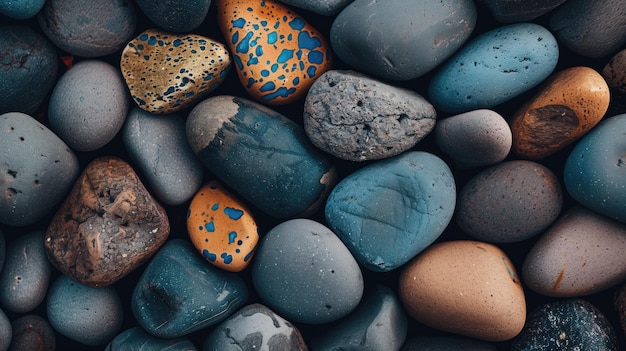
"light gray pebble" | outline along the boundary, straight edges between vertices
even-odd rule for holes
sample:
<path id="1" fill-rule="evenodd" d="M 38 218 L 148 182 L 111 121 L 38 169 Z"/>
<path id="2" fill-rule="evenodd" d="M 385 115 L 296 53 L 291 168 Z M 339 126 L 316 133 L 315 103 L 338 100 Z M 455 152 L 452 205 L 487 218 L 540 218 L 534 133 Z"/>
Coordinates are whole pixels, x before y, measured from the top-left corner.
<path id="1" fill-rule="evenodd" d="M 410 90 L 393 86 L 354 71 L 331 70 L 326 72 L 313 83 L 306 97 L 303 117 L 305 132 L 315 146 L 339 158 L 354 161 L 377 160 L 397 155 L 411 148 L 431 132 L 435 125 L 436 112 L 433 106 L 419 94 Z"/>
<path id="2" fill-rule="evenodd" d="M 202 183 L 203 177 L 203 167 L 187 142 L 185 131 L 185 122 L 179 115 L 154 115 L 139 108 L 134 108 L 129 113 L 122 131 L 125 147 L 132 161 L 136 164 L 157 198 L 164 203 L 170 205 L 179 205 L 191 199 Z"/>
<path id="3" fill-rule="evenodd" d="M 38 230 L 19 236 L 9 244 L 5 267 L 0 274 L 0 302 L 3 308 L 18 313 L 26 313 L 36 308 L 45 299 L 52 270 L 44 245 L 44 231 Z"/>

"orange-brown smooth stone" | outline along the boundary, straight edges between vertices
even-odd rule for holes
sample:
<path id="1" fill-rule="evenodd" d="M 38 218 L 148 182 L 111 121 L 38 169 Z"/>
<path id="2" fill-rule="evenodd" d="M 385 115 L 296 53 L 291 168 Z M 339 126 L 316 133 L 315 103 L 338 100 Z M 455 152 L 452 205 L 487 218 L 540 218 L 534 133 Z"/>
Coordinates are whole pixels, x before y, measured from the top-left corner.
<path id="1" fill-rule="evenodd" d="M 526 320 L 526 305 L 524 292 L 514 266 L 505 253 L 495 245 L 477 241 L 459 240 L 438 243 L 431 246 L 406 265 L 399 278 L 399 296 L 407 313 L 421 323 L 439 330 L 489 341 L 503 341 L 511 339 L 521 332 Z"/>
<path id="2" fill-rule="evenodd" d="M 607 83 L 599 73 L 591 68 L 581 66 L 566 69 L 553 75 L 544 85 L 538 94 L 517 111 L 511 121 L 511 129 L 513 136 L 513 152 L 522 158 L 536 160 L 544 158 L 564 148 L 584 135 L 602 119 L 609 107 L 610 95 Z"/>

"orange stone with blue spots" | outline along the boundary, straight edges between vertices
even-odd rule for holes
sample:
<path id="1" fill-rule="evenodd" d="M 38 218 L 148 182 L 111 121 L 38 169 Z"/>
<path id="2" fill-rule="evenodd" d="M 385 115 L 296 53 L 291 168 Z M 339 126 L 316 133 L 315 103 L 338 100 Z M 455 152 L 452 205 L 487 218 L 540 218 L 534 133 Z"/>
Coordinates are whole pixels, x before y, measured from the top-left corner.
<path id="1" fill-rule="evenodd" d="M 192 243 L 204 258 L 212 264 L 225 270 L 233 272 L 238 272 L 246 268 L 251 260 L 259 240 L 258 227 L 248 208 L 236 197 L 226 189 L 219 182 L 211 181 L 199 189 L 190 204 L 187 214 L 187 229 Z"/>
<path id="2" fill-rule="evenodd" d="M 301 17 L 284 4 L 269 0 L 217 0 L 219 26 L 226 39 L 240 80 L 249 95 L 262 103 L 270 105 L 283 105 L 295 101 L 304 96 L 315 79 L 331 68 L 332 61 L 330 46 L 320 32 L 314 28 Z"/>

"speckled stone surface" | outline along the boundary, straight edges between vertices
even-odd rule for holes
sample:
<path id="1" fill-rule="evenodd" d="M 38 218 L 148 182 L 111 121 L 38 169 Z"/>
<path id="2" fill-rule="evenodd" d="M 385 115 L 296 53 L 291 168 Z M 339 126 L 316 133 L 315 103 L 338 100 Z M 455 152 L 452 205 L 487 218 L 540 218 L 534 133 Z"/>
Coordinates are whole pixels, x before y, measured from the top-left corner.
<path id="1" fill-rule="evenodd" d="M 2 0 L 0 3 L 0 13 L 15 19 L 25 19 L 30 18 L 36 15 L 41 9 L 45 3 L 45 0 L 22 0 L 18 1 L 10 0 Z"/>
<path id="2" fill-rule="evenodd" d="M 308 349 L 298 329 L 288 321 L 284 319 L 262 304 L 255 303 L 244 307 L 229 317 L 210 332 L 204 341 L 202 347 L 203 351 L 212 351 L 216 350 L 227 351 L 253 350 L 258 351 L 279 351 L 283 350 L 298 351 L 307 351 Z"/>
<path id="3" fill-rule="evenodd" d="M 197 349 L 193 343 L 186 337 L 170 338 L 160 338 L 150 334 L 141 327 L 132 327 L 120 333 L 106 345 L 105 351 L 197 351 Z"/>
<path id="4" fill-rule="evenodd" d="M 0 222 L 12 226 L 24 226 L 33 224 L 42 219 L 56 208 L 70 190 L 79 173 L 79 161 L 75 154 L 61 139 L 45 126 L 30 116 L 19 112 L 11 112 L 0 115 L 0 150 L 11 150 L 11 152 L 0 153 L 0 192 L 5 195 L 0 197 Z"/>
<path id="5" fill-rule="evenodd" d="M 274 105 L 281 105 L 293 102 L 304 96 L 314 80 L 330 68 L 332 63 L 332 52 L 324 36 L 290 8 L 279 2 L 272 0 L 257 1 L 235 0 L 215 0 L 218 12 L 217 19 L 221 30 L 229 46 L 241 84 L 251 97 L 265 104 Z"/>
<path id="6" fill-rule="evenodd" d="M 303 116 L 305 132 L 314 145 L 333 156 L 350 161 L 363 161 L 381 159 L 394 156 L 411 148 L 434 129 L 437 114 L 433 106 L 420 95 L 411 90 L 393 86 L 355 71 L 330 70 L 319 77 L 312 85 L 306 97 Z"/>
<path id="7" fill-rule="evenodd" d="M 356 308 L 364 292 L 364 282 L 360 268 L 346 247 L 334 233 L 324 225 L 309 219 L 299 218 L 283 222 L 274 227 L 262 237 L 252 267 L 252 283 L 262 302 L 287 320 L 297 323 L 318 324 L 333 322 L 347 315 Z M 301 277 L 307 277 L 306 281 Z"/>
<path id="8" fill-rule="evenodd" d="M 167 239 L 170 231 L 168 216 L 163 207 L 151 196 L 127 161 L 114 157 L 102 156 L 89 163 L 75 184 L 72 190 L 50 222 L 45 235 L 46 250 L 50 261 L 62 273 L 86 285 L 97 287 L 107 286 L 122 278 L 149 259 Z"/>
<path id="9" fill-rule="evenodd" d="M 472 177 L 463 187 L 459 193 L 457 204 L 456 221 L 462 231 L 476 239 L 493 243 L 509 243 L 522 241 L 538 234 L 548 227 L 559 215 L 563 205 L 563 195 L 560 183 L 556 175 L 548 168 L 536 162 L 523 160 L 513 160 L 502 162 L 483 170 Z"/>
<path id="10" fill-rule="evenodd" d="M 553 10 L 566 1 L 567 0 L 484 0 L 479 0 L 479 2 L 483 3 L 497 20 L 504 23 L 520 22 L 531 21 Z"/>
<path id="11" fill-rule="evenodd" d="M 165 338 L 173 338 L 183 336 L 220 322 L 244 305 L 248 298 L 248 288 L 240 275 L 222 270 L 209 264 L 198 254 L 189 241 L 181 239 L 171 239 L 163 246 L 146 267 L 133 291 L 131 302 L 132 313 L 141 327 L 154 336 Z"/>
<path id="12" fill-rule="evenodd" d="M 617 338 L 614 330 L 606 316 L 592 304 L 582 299 L 565 299 L 544 304 L 529 314 L 527 322 L 522 331 L 512 342 L 511 351 L 552 350 L 618 350 Z"/>
<path id="13" fill-rule="evenodd" d="M 73 340 L 89 346 L 98 346 L 107 344 L 120 330 L 124 321 L 124 314 L 122 302 L 116 289 L 111 286 L 99 288 L 90 287 L 79 283 L 61 274 L 51 285 L 47 296 L 46 311 L 47 318 L 51 326 L 59 333 Z"/>
<path id="14" fill-rule="evenodd" d="M 260 104 L 247 99 L 231 96 L 221 95 L 206 99 L 192 109 L 187 118 L 186 129 L 187 139 L 194 152 L 205 166 L 221 181 L 226 184 L 238 194 L 265 213 L 275 218 L 292 218 L 298 216 L 305 216 L 317 210 L 325 201 L 328 193 L 336 183 L 336 170 L 328 157 L 317 150 L 309 141 L 302 127 L 283 115 Z"/>
<path id="15" fill-rule="evenodd" d="M 19 313 L 27 313 L 36 308 L 44 299 L 47 293 L 49 283 L 52 272 L 52 268 L 47 258 L 43 239 L 45 234 L 41 229 L 23 234 L 12 242 L 7 248 L 8 253 L 5 266 L 0 272 L 0 305 L 6 310 Z"/>
<path id="16" fill-rule="evenodd" d="M 179 111 L 202 99 L 209 93 L 217 88 L 226 77 L 231 67 L 230 55 L 226 47 L 218 41 L 196 34 L 173 34 L 157 29 L 148 29 L 140 34 L 128 43 L 122 52 L 120 67 L 124 79 L 134 101 L 141 108 L 151 113 L 167 114 Z"/>
<path id="17" fill-rule="evenodd" d="M 620 286 L 615 293 L 613 300 L 613 305 L 618 315 L 619 324 L 621 328 L 624 337 L 626 337 L 626 282 Z"/>
<path id="18" fill-rule="evenodd" d="M 493 345 L 487 342 L 460 336 L 414 336 L 407 340 L 401 349 L 401 351 L 497 351 L 497 348 Z"/>
<path id="19" fill-rule="evenodd" d="M 160 28 L 167 31 L 176 32 L 189 32 L 199 27 L 206 18 L 212 1 L 210 0 L 189 0 L 185 1 L 171 0 L 134 0 L 141 11 L 153 22 Z"/>
<path id="20" fill-rule="evenodd" d="M 10 351 L 55 351 L 57 348 L 55 332 L 47 320 L 38 315 L 32 314 L 27 314 L 19 317 L 12 321 L 12 328 L 13 332 L 11 342 Z"/>

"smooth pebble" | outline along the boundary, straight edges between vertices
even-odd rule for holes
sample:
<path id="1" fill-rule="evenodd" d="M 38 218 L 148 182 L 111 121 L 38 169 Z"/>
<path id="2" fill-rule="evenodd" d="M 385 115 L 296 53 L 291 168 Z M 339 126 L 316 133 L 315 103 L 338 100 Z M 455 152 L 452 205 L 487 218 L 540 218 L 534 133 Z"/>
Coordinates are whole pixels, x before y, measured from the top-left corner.
<path id="1" fill-rule="evenodd" d="M 406 341 L 400 351 L 497 351 L 497 348 L 493 345 L 487 342 L 478 340 L 471 338 L 459 336 L 414 336 Z"/>
<path id="2" fill-rule="evenodd" d="M 553 10 L 566 1 L 567 0 L 535 0 L 531 1 L 525 0 L 478 0 L 490 11 L 497 21 L 505 23 L 522 22 L 531 21 Z"/>
<path id="3" fill-rule="evenodd" d="M 612 108 L 620 113 L 626 112 L 626 49 L 620 51 L 613 56 L 611 58 L 602 69 L 601 74 L 605 80 L 610 90 L 611 94 L 610 108 Z"/>
<path id="4" fill-rule="evenodd" d="M 13 0 L 2 0 L 0 3 L 0 14 L 2 14 L 12 18 L 21 20 L 30 18 L 35 16 L 41 9 L 45 3 L 45 0 L 21 0 L 17 1 Z"/>
<path id="5" fill-rule="evenodd" d="M 335 15 L 353 0 L 279 0 L 282 2 L 291 6 L 299 8 L 316 13 L 322 15 L 327 16 L 331 16 Z"/>
<path id="6" fill-rule="evenodd" d="M 0 310 L 0 351 L 6 351 L 8 350 L 12 340 L 12 334 L 13 332 L 11 322 L 5 313 L 1 308 Z"/>
<path id="7" fill-rule="evenodd" d="M 135 0 L 135 3 L 146 17 L 160 28 L 166 31 L 173 32 L 190 32 L 198 28 L 206 18 L 211 4 L 211 0 L 187 0 L 182 2 L 175 0 Z"/>
<path id="8" fill-rule="evenodd" d="M 11 327 L 12 331 L 11 344 L 9 351 L 55 351 L 57 348 L 57 338 L 54 330 L 48 321 L 39 315 L 33 314 L 26 314 L 18 317 L 12 321 Z"/>
<path id="9" fill-rule="evenodd" d="M 105 351 L 197 351 L 197 349 L 193 343 L 187 337 L 169 338 L 160 338 L 150 334 L 141 327 L 136 326 L 125 330 L 117 335 L 116 337 L 107 344 Z"/>

